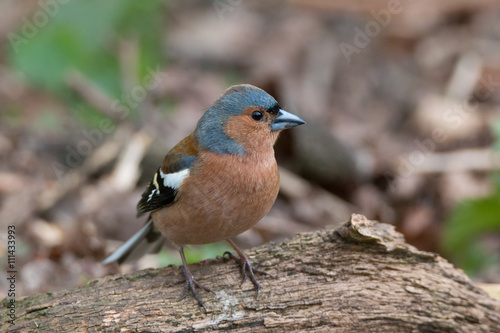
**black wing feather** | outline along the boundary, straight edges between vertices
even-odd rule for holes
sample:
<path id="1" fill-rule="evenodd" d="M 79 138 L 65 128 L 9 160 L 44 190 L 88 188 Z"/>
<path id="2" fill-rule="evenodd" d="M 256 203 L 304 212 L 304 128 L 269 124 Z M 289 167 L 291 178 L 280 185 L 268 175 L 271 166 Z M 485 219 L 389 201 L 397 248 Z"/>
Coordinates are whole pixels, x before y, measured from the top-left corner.
<path id="1" fill-rule="evenodd" d="M 155 174 L 153 178 L 146 189 L 143 193 L 140 201 L 137 206 L 137 217 L 141 216 L 148 212 L 156 210 L 169 205 L 173 203 L 175 199 L 178 190 L 173 188 L 164 186 L 163 181 L 160 175 L 160 167 Z"/>
<path id="2" fill-rule="evenodd" d="M 155 174 L 153 178 L 144 192 L 137 206 L 137 216 L 141 216 L 145 214 L 172 204 L 175 200 L 178 188 L 169 187 L 164 185 L 164 181 L 161 175 L 162 166 L 160 167 Z M 172 153 L 169 152 L 165 158 L 163 168 L 167 174 L 179 172 L 190 168 L 190 167 L 196 160 L 196 156 L 179 153 L 176 152 Z M 166 164 L 165 161 L 171 162 Z"/>

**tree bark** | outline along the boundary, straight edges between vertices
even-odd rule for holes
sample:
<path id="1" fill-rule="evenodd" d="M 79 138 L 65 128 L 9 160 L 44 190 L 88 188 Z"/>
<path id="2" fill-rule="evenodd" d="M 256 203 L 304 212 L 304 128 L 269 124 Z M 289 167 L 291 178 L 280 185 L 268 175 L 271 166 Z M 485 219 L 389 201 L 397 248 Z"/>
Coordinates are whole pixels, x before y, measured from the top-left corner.
<path id="1" fill-rule="evenodd" d="M 464 274 L 438 255 L 420 251 L 404 242 L 403 236 L 390 225 L 370 221 L 361 215 L 353 215 L 350 220 L 339 228 L 301 234 L 281 243 L 271 243 L 248 252 L 249 257 L 256 267 L 269 272 L 272 276 L 257 276 L 262 288 L 257 298 L 252 284 L 247 281 L 240 287 L 241 278 L 238 266 L 233 262 L 224 263 L 224 259 L 207 260 L 190 266 L 192 273 L 200 283 L 214 290 L 215 294 L 199 291 L 209 313 L 204 312 L 190 295 L 182 300 L 178 300 L 184 288 L 183 276 L 178 267 L 142 270 L 126 275 L 109 276 L 72 290 L 33 296 L 17 301 L 15 326 L 10 324 L 4 299 L 1 313 L 2 331 L 119 332 L 193 332 L 233 330 L 237 332 L 283 331 L 344 332 L 500 332 L 500 303 L 475 286 Z"/>

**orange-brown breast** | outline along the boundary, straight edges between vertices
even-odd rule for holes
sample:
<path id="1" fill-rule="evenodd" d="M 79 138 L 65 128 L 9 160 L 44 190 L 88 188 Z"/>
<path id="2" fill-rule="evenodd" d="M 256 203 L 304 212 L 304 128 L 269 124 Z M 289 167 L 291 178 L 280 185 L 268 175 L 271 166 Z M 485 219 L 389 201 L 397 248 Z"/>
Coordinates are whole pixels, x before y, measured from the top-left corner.
<path id="1" fill-rule="evenodd" d="M 172 205 L 152 213 L 155 224 L 165 237 L 176 244 L 205 244 L 223 240 L 241 233 L 254 225 L 267 214 L 274 202 L 279 190 L 279 175 L 272 145 L 256 154 L 238 155 L 219 155 L 205 150 L 201 151 L 198 160 L 192 168 L 190 175 L 181 185 L 176 202 Z"/>

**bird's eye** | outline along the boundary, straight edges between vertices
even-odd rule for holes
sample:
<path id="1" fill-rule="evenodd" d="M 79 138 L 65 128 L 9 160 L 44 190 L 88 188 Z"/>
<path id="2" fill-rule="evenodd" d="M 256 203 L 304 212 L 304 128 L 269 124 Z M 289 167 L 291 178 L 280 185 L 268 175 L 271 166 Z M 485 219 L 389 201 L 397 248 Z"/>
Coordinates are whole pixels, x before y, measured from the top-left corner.
<path id="1" fill-rule="evenodd" d="M 262 112 L 258 111 L 253 111 L 251 115 L 252 119 L 256 120 L 257 121 L 261 121 L 263 119 L 263 115 Z"/>

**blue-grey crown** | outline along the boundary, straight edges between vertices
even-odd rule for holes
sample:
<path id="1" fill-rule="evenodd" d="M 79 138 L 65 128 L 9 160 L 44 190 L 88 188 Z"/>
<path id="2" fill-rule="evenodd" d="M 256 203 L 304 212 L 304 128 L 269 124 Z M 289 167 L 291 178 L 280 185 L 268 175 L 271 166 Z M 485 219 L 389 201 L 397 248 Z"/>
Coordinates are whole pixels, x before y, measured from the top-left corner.
<path id="1" fill-rule="evenodd" d="M 245 155 L 245 149 L 238 143 L 226 135 L 224 131 L 224 127 L 228 119 L 234 116 L 239 115 L 246 109 L 250 107 L 259 106 L 265 109 L 269 109 L 278 105 L 277 101 L 267 93 L 261 89 L 251 85 L 240 85 L 231 87 L 207 110 L 198 123 L 195 133 L 201 146 L 204 148 L 220 154 L 234 154 Z"/>

